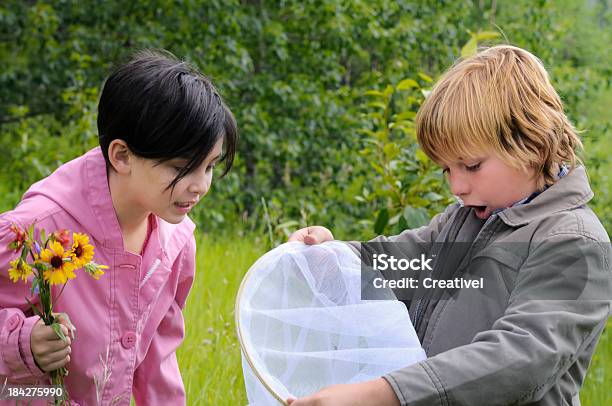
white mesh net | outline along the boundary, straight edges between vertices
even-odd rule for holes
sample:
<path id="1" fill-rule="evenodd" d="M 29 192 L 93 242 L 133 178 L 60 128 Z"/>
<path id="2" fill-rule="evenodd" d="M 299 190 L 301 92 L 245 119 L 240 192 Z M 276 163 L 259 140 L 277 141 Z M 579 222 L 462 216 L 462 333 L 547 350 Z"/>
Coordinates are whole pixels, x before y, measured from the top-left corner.
<path id="1" fill-rule="evenodd" d="M 308 246 L 301 243 L 286 243 L 267 253 L 252 266 L 244 279 L 237 298 L 236 319 L 242 352 L 242 362 L 248 399 L 251 405 L 277 405 L 289 396 L 298 397 L 307 395 L 333 384 L 358 382 L 372 379 L 422 360 L 425 356 L 414 330 L 404 303 L 394 300 L 361 301 L 361 282 L 360 259 L 345 243 L 329 242 L 320 245 Z"/>

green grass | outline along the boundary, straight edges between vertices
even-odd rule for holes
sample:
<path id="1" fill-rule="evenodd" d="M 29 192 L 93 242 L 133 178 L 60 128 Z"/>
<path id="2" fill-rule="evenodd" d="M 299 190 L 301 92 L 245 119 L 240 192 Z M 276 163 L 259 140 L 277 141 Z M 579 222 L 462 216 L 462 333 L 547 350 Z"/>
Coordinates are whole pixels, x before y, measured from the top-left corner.
<path id="1" fill-rule="evenodd" d="M 239 346 L 235 331 L 234 316 L 234 307 L 235 299 L 242 277 L 254 261 L 266 251 L 267 246 L 249 238 L 242 239 L 238 237 L 219 240 L 206 236 L 198 241 L 197 268 L 196 280 L 189 296 L 185 311 L 186 335 L 184 343 L 178 350 L 178 358 L 190 405 L 245 405 L 247 401 L 243 382 Z"/>
<path id="2" fill-rule="evenodd" d="M 254 261 L 266 251 L 267 244 L 258 238 L 240 237 L 226 237 L 218 239 L 210 236 L 205 236 L 198 241 L 198 268 L 195 282 L 185 309 L 186 335 L 185 342 L 178 351 L 178 358 L 190 405 L 243 405 L 247 403 L 243 382 L 239 347 L 235 332 L 234 317 L 234 301 L 242 277 Z M 586 384 L 580 394 L 584 406 L 596 406 L 612 404 L 612 400 L 609 389 L 612 385 L 612 375 L 609 368 L 612 363 L 612 323 L 609 324 L 600 341 L 587 376 Z"/>
<path id="3" fill-rule="evenodd" d="M 612 375 L 612 321 L 608 321 L 607 326 L 599 342 L 588 372 L 585 384 L 580 394 L 581 401 L 584 406 L 588 406 L 611 405 L 612 403 Z"/>

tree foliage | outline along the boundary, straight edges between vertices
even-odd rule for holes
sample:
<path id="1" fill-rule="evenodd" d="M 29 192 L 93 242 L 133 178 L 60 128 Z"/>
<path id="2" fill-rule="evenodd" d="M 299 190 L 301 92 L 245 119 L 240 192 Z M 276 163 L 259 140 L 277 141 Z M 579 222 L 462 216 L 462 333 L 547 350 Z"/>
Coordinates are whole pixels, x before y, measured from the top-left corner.
<path id="1" fill-rule="evenodd" d="M 321 223 L 338 230 L 340 237 L 365 238 L 376 232 L 389 232 L 421 224 L 450 200 L 439 172 L 415 146 L 412 119 L 428 85 L 463 53 L 474 52 L 477 42 L 508 42 L 527 48 L 542 58 L 565 101 L 570 115 L 589 139 L 598 144 L 610 130 L 605 108 L 597 116 L 588 105 L 590 100 L 610 101 L 610 57 L 599 52 L 597 47 L 610 42 L 609 13 L 605 0 L 587 6 L 577 1 L 400 1 L 380 0 L 236 1 L 142 0 L 128 1 L 8 1 L 0 5 L 0 153 L 9 158 L 0 161 L 0 174 L 3 210 L 12 207 L 30 184 L 51 172 L 54 168 L 97 144 L 95 122 L 96 104 L 105 75 L 131 51 L 145 47 L 165 48 L 195 65 L 213 79 L 237 116 L 241 137 L 235 171 L 219 182 L 193 215 L 205 229 L 221 229 L 242 220 L 247 227 L 269 229 L 273 239 L 280 239 L 298 225 Z M 598 192 L 607 199 L 609 188 L 603 156 L 587 156 Z M 603 200 L 596 201 L 601 212 L 610 221 L 610 212 Z"/>

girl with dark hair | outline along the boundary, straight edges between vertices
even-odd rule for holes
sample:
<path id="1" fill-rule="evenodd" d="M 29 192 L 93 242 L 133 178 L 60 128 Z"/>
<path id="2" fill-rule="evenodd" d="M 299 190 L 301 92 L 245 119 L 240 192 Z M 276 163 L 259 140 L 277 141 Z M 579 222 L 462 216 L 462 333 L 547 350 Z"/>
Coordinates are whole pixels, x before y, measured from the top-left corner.
<path id="1" fill-rule="evenodd" d="M 209 80 L 190 66 L 164 51 L 141 51 L 110 75 L 104 86 L 99 103 L 98 124 L 100 146 L 58 168 L 53 174 L 31 186 L 15 209 L 0 215 L 0 376 L 8 378 L 8 382 L 34 384 L 47 382 L 49 372 L 65 365 L 70 371 L 65 383 L 74 404 L 129 404 L 132 394 L 138 404 L 185 404 L 185 393 L 175 354 L 184 336 L 183 308 L 194 278 L 195 254 L 194 224 L 186 215 L 210 189 L 215 164 L 225 161 L 224 176 L 231 167 L 237 144 L 237 128 L 233 115 Z M 6 246 L 15 238 L 10 226 L 26 227 L 35 222 L 35 236 L 42 230 L 68 229 L 89 235 L 96 250 L 96 261 L 110 266 L 99 282 L 88 278 L 76 278 L 67 285 L 53 311 L 69 313 L 72 323 L 62 319 L 64 332 L 69 338 L 65 343 L 30 310 L 24 297 L 36 303 L 39 298 L 31 296 L 27 283 L 14 284 L 8 279 L 7 268 L 15 253 Z"/>

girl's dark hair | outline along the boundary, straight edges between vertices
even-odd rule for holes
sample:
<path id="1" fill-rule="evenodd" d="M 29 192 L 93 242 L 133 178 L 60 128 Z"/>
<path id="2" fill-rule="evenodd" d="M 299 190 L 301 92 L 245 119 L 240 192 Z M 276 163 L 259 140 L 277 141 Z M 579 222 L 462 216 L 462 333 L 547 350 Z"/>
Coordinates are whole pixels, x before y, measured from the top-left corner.
<path id="1" fill-rule="evenodd" d="M 108 147 L 114 139 L 124 140 L 132 152 L 138 156 L 162 163 L 174 158 L 183 158 L 189 160 L 169 185 L 172 189 L 183 177 L 199 167 L 220 138 L 224 138 L 224 151 L 220 160 L 226 162 L 222 177 L 230 170 L 234 159 L 237 141 L 237 127 L 233 115 L 221 98 L 210 80 L 186 63 L 180 61 L 169 52 L 158 50 L 143 50 L 133 54 L 127 63 L 115 70 L 105 82 L 99 103 L 97 123 L 99 134 L 99 142 L 106 161 L 109 166 Z"/>

